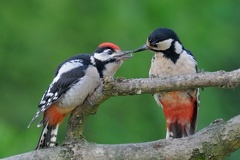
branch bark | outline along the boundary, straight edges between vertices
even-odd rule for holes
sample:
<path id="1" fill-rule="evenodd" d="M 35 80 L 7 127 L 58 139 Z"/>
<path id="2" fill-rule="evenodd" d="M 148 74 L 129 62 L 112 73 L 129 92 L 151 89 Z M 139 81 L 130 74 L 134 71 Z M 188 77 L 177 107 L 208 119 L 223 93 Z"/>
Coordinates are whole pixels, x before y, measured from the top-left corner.
<path id="1" fill-rule="evenodd" d="M 149 79 L 150 78 L 132 79 L 124 79 L 122 78 L 114 79 L 110 77 L 106 77 L 103 84 L 85 101 L 83 105 L 77 107 L 70 117 L 67 130 L 66 141 L 73 141 L 82 137 L 83 128 L 87 118 L 89 115 L 95 113 L 98 109 L 98 105 L 112 96 L 140 95 L 141 94 L 153 94 L 160 91 L 165 91 L 182 90 L 192 88 L 214 87 L 229 88 L 233 88 L 240 85 L 240 69 L 229 72 L 222 71 L 202 73 L 163 77 L 159 78 L 155 78 Z"/>
<path id="2" fill-rule="evenodd" d="M 228 155 L 240 147 L 240 116 L 235 117 L 226 123 L 223 122 L 212 125 L 189 137 L 178 139 L 161 140 L 153 142 L 134 144 L 106 145 L 95 144 L 86 142 L 81 138 L 85 122 L 90 114 L 95 113 L 98 109 L 98 105 L 112 96 L 138 95 L 141 94 L 153 94 L 160 91 L 182 90 L 192 88 L 214 87 L 229 88 L 233 88 L 240 85 L 240 69 L 229 72 L 222 71 L 174 76 L 158 78 L 124 79 L 122 78 L 114 79 L 110 77 L 106 77 L 102 85 L 91 95 L 87 99 L 83 104 L 75 109 L 69 119 L 67 133 L 64 146 L 35 151 L 7 158 L 8 159 L 80 159 L 152 159 L 220 159 Z"/>
<path id="3" fill-rule="evenodd" d="M 239 148 L 240 148 L 240 115 L 233 118 L 226 122 L 222 120 L 217 120 L 213 122 L 210 126 L 196 133 L 195 135 L 183 138 L 177 139 L 160 140 L 152 142 L 133 144 L 106 145 L 100 144 L 89 143 L 85 141 L 77 141 L 58 147 L 34 151 L 10 157 L 3 160 L 15 160 L 19 159 L 30 160 L 34 159 L 36 160 L 47 159 L 51 160 L 80 159 L 84 160 L 103 159 L 105 160 L 110 159 L 161 159 L 181 160 L 190 159 L 210 159 L 215 160 L 222 159 L 230 154 Z"/>

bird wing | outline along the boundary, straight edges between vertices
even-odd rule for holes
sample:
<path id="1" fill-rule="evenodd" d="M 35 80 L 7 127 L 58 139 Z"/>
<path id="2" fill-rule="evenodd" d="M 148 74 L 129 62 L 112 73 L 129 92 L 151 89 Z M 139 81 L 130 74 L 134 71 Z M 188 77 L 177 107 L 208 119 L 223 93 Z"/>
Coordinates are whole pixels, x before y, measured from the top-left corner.
<path id="1" fill-rule="evenodd" d="M 79 80 L 85 75 L 86 66 L 83 65 L 83 60 L 81 59 L 70 59 L 61 64 L 58 68 L 55 74 L 55 77 L 50 85 L 43 95 L 43 96 L 38 106 L 38 109 L 35 115 L 28 126 L 29 128 L 31 124 L 42 112 L 43 112 L 47 109 L 54 103 L 60 99 L 62 95 L 64 95 L 71 87 L 71 86 L 80 81 Z M 41 125 L 40 123 L 38 126 Z"/>

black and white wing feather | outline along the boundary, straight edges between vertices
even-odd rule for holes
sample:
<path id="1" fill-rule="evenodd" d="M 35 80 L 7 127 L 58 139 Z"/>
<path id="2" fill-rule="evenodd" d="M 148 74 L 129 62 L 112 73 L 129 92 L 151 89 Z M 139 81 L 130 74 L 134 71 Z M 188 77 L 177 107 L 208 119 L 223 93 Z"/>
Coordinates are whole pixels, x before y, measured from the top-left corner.
<path id="1" fill-rule="evenodd" d="M 35 115 L 28 126 L 29 127 L 39 115 L 47 109 L 54 103 L 58 101 L 61 97 L 63 95 L 75 84 L 85 75 L 85 71 L 87 67 L 85 64 L 84 60 L 84 58 L 85 60 L 87 55 L 80 55 L 73 57 L 62 63 L 58 68 L 55 74 L 55 76 L 52 82 L 49 86 L 47 90 L 45 92 L 38 106 L 38 109 Z M 42 120 L 38 125 L 39 126 L 43 125 L 42 124 Z"/>

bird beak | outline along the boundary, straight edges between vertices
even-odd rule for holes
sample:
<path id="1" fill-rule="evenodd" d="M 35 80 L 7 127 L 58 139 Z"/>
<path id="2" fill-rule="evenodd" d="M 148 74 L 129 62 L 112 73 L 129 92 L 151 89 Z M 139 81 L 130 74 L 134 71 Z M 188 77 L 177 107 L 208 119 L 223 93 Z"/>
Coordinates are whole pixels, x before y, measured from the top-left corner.
<path id="1" fill-rule="evenodd" d="M 146 44 L 144 44 L 144 45 L 135 50 L 131 51 L 134 53 L 140 52 L 146 50 L 148 50 L 148 48 Z"/>
<path id="2" fill-rule="evenodd" d="M 114 55 L 114 59 L 115 58 L 118 60 L 122 60 L 123 58 L 123 60 L 134 57 L 132 55 L 128 55 L 134 52 L 132 51 L 120 51 L 118 54 Z"/>

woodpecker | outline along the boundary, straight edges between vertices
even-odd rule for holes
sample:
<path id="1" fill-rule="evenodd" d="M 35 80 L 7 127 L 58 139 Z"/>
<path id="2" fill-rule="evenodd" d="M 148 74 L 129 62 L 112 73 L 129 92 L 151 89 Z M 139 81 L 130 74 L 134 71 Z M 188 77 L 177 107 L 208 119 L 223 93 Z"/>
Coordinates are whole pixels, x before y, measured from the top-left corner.
<path id="1" fill-rule="evenodd" d="M 148 50 L 154 53 L 154 55 L 151 61 L 151 67 L 149 73 L 149 77 L 153 78 L 156 77 L 197 73 L 197 63 L 194 57 L 190 51 L 184 48 L 177 35 L 173 30 L 166 28 L 158 28 L 151 33 L 147 39 L 147 42 L 141 47 L 135 50 L 134 53 L 146 50 Z M 172 137 L 173 138 L 179 138 L 194 134 L 196 129 L 198 112 L 199 102 L 199 89 L 193 89 L 186 90 L 166 92 L 162 92 L 154 94 L 154 98 L 158 105 L 162 107 L 166 120 L 166 138 Z"/>
<path id="2" fill-rule="evenodd" d="M 43 129 L 37 145 L 36 150 L 38 149 L 56 146 L 56 143 L 58 128 L 61 123 L 65 117 L 79 105 L 81 105 L 87 97 L 89 95 L 101 84 L 102 80 L 105 76 L 112 76 L 112 78 L 119 67 L 120 67 L 124 60 L 130 57 L 129 52 L 122 52 L 118 46 L 112 43 L 107 42 L 100 44 L 93 54 L 80 54 L 70 58 L 65 61 L 59 65 L 55 73 L 53 80 L 45 92 L 38 106 L 38 109 L 35 115 L 31 121 L 28 127 L 30 127 L 31 123 L 43 112 L 43 117 L 37 126 L 39 127 L 43 125 Z"/>

